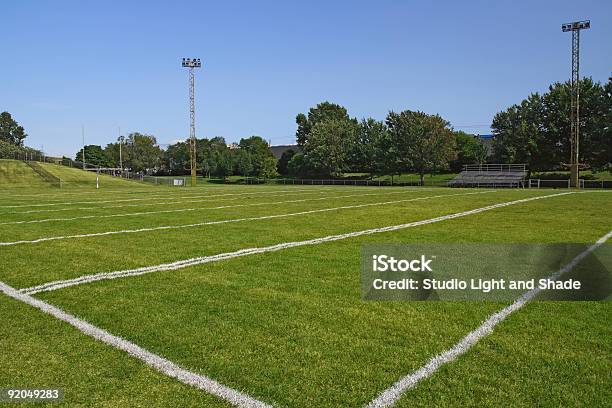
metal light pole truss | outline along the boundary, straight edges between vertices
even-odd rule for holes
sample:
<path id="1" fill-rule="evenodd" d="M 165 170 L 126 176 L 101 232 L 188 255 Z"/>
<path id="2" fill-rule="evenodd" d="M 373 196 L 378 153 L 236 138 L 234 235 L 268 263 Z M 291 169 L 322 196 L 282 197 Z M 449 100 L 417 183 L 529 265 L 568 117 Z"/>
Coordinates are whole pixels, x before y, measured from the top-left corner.
<path id="1" fill-rule="evenodd" d="M 190 134 L 189 138 L 190 152 L 190 163 L 192 186 L 196 186 L 196 144 L 195 117 L 195 75 L 194 68 L 201 68 L 201 62 L 199 58 L 182 58 L 182 66 L 189 69 L 189 96 L 190 118 Z"/>
<path id="2" fill-rule="evenodd" d="M 581 29 L 590 29 L 590 20 L 567 23 L 562 25 L 562 31 L 567 32 L 571 31 L 572 35 L 572 66 L 571 89 L 571 121 L 570 142 L 571 146 L 570 169 L 570 183 L 572 187 L 579 187 L 579 168 L 580 164 L 579 159 L 580 125 L 579 82 L 580 78 L 579 71 L 579 59 L 580 33 Z"/>

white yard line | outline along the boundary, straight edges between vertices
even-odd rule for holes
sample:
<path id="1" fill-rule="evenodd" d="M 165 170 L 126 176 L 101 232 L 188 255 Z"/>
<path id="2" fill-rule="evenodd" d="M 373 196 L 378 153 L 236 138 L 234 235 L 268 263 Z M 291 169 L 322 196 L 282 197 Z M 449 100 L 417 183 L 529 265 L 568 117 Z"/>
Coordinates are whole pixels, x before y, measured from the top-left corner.
<path id="1" fill-rule="evenodd" d="M 0 291 L 14 299 L 20 301 L 69 324 L 81 332 L 97 340 L 127 353 L 133 357 L 138 359 L 162 374 L 174 378 L 183 383 L 197 388 L 222 399 L 238 407 L 269 408 L 271 406 L 251 397 L 244 393 L 226 386 L 206 376 L 184 369 L 171 361 L 123 338 L 114 335 L 105 330 L 60 309 L 48 303 L 20 292 L 0 281 Z"/>
<path id="2" fill-rule="evenodd" d="M 220 209 L 268 205 L 273 205 L 289 203 L 295 203 L 311 201 L 318 201 L 332 199 L 371 196 L 385 196 L 395 194 L 403 194 L 412 193 L 415 191 L 391 191 L 393 192 L 379 193 L 355 194 L 339 196 L 327 196 L 315 198 L 311 198 L 292 200 L 268 202 L 247 204 L 228 205 L 213 207 L 201 207 L 180 209 L 168 210 L 150 211 L 104 215 L 94 215 L 71 217 L 42 219 L 36 220 L 14 221 L 0 223 L 0 225 L 7 225 L 26 224 L 51 222 L 101 218 L 110 218 L 156 214 L 166 213 L 185 212 Z M 224 201 L 237 200 L 243 200 L 243 198 L 235 198 Z M 447 194 L 450 196 L 453 194 Z"/>
<path id="3" fill-rule="evenodd" d="M 259 247 L 243 249 L 238 251 L 187 259 L 174 262 L 146 267 L 87 275 L 72 279 L 55 281 L 27 288 L 20 289 L 20 292 L 28 294 L 57 290 L 62 288 L 104 280 L 140 275 L 162 271 L 175 270 L 197 265 L 261 253 L 273 252 L 290 248 L 336 241 L 361 236 L 400 230 L 414 227 L 472 215 L 495 209 L 536 200 L 573 194 L 572 192 L 558 193 L 499 203 L 461 212 L 408 223 L 323 237 L 302 241 L 282 243 L 265 247 Z"/>
<path id="4" fill-rule="evenodd" d="M 440 367 L 455 360 L 461 355 L 465 353 L 480 340 L 491 333 L 495 327 L 513 313 L 518 310 L 540 293 L 543 289 L 535 288 L 525 293 L 510 305 L 491 315 L 477 328 L 469 333 L 451 348 L 433 357 L 422 367 L 398 381 L 368 404 L 367 408 L 386 408 L 395 404 L 405 392 L 416 386 L 419 382 L 435 373 Z M 557 280 L 563 275 L 570 271 L 588 255 L 606 242 L 612 235 L 612 230 L 579 254 L 561 269 L 550 275 L 548 279 Z"/>
<path id="5" fill-rule="evenodd" d="M 172 197 L 168 196 L 157 198 L 152 198 L 148 197 L 144 198 L 115 199 L 109 200 L 84 201 L 68 202 L 38 203 L 40 204 L 28 204 L 8 205 L 0 206 L 0 208 L 11 208 L 34 207 L 56 206 L 61 205 L 92 204 L 141 201 L 165 201 L 183 199 L 204 198 L 226 196 L 266 194 L 271 194 L 281 192 L 299 191 L 297 192 L 309 191 L 306 189 L 300 189 L 298 190 L 292 189 L 290 190 L 275 190 L 267 192 L 232 193 L 213 195 L 202 195 L 176 196 Z"/>
<path id="6" fill-rule="evenodd" d="M 202 226 L 241 222 L 262 220 L 312 214 L 333 211 L 387 205 L 444 197 L 470 195 L 488 193 L 493 191 L 478 191 L 480 192 L 438 195 L 382 202 L 361 204 L 335 207 L 313 210 L 253 217 L 238 218 L 187 224 L 175 225 L 171 225 L 133 229 L 128 229 L 93 233 L 58 236 L 44 237 L 31 240 L 24 240 L 4 242 L 0 242 L 0 247 L 5 246 L 12 246 L 26 244 L 35 244 L 44 242 L 95 237 L 137 233 L 200 227 Z"/>
<path id="7" fill-rule="evenodd" d="M 230 201 L 243 199 L 242 197 L 222 199 L 217 199 L 211 200 L 210 197 L 224 197 L 229 195 L 227 194 L 220 194 L 218 195 L 208 195 L 206 199 L 174 201 L 170 203 L 162 202 L 126 204 L 106 206 L 76 207 L 45 209 L 38 209 L 22 211 L 15 211 L 0 213 L 0 215 L 7 214 L 13 215 L 16 214 L 28 214 L 53 212 L 72 211 L 76 210 L 93 211 L 108 209 L 134 207 L 169 205 L 191 203 L 197 203 L 213 201 Z M 319 189 L 315 190 L 309 189 L 303 190 L 293 189 L 291 190 L 276 190 L 264 193 L 271 194 L 281 192 L 279 195 L 295 195 L 324 194 L 345 191 L 355 191 L 355 189 L 338 190 L 324 189 Z M 422 188 L 418 189 L 402 189 L 401 193 L 418 191 L 439 190 L 438 188 Z M 247 193 L 250 194 L 259 194 L 257 193 Z M 238 194 L 229 194 L 235 196 Z"/>

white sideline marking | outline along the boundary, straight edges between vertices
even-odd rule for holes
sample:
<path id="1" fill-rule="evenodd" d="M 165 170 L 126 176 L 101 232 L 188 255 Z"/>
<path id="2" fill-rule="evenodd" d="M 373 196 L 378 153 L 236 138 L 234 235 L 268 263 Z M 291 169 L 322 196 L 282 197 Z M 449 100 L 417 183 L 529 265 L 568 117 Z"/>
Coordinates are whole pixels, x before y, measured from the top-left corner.
<path id="1" fill-rule="evenodd" d="M 32 294 L 56 290 L 68 287 L 97 281 L 113 279 L 130 276 L 136 276 L 161 271 L 175 270 L 197 265 L 261 253 L 272 252 L 300 246 L 313 245 L 366 235 L 399 230 L 462 217 L 512 205 L 547 198 L 572 194 L 572 192 L 565 192 L 556 194 L 540 196 L 506 202 L 499 203 L 475 209 L 414 222 L 329 236 L 302 241 L 284 243 L 263 247 L 248 248 L 237 251 L 188 259 L 146 267 L 87 275 L 71 279 L 54 281 L 31 287 L 20 289 L 21 293 Z"/>
<path id="2" fill-rule="evenodd" d="M 352 205 L 321 209 L 304 211 L 293 213 L 278 214 L 255 217 L 251 217 L 211 221 L 197 223 L 143 228 L 126 230 L 109 231 L 97 233 L 79 234 L 63 236 L 44 237 L 32 240 L 23 240 L 8 242 L 0 242 L 0 246 L 12 246 L 24 244 L 34 244 L 43 242 L 72 239 L 88 238 L 93 237 L 127 234 L 146 232 L 175 229 L 191 228 L 210 225 L 270 219 L 287 217 L 325 212 L 347 209 L 386 205 L 444 197 L 464 195 L 482 194 L 494 191 L 488 191 L 484 191 L 468 193 L 450 194 L 438 195 L 383 202 Z"/>
<path id="3" fill-rule="evenodd" d="M 206 196 L 209 198 L 194 200 L 180 200 L 169 203 L 165 202 L 154 202 L 105 206 L 81 207 L 58 208 L 48 209 L 39 209 L 23 211 L 16 211 L 4 213 L 5 214 L 27 214 L 49 212 L 76 211 L 95 211 L 108 209 L 132 207 L 157 206 L 163 206 L 179 204 L 208 202 L 215 201 L 232 201 L 243 200 L 245 197 L 237 197 L 225 198 L 225 193 L 220 195 L 214 195 Z M 286 194 L 282 193 L 277 195 L 284 196 L 307 194 L 322 194 L 327 193 L 322 191 L 312 192 L 299 192 L 300 190 L 293 190 L 298 192 L 295 193 L 291 192 Z M 279 191 L 276 189 L 275 193 Z"/>
<path id="4" fill-rule="evenodd" d="M 224 209 L 229 208 L 257 206 L 268 205 L 273 205 L 289 203 L 296 203 L 310 201 L 319 201 L 323 200 L 345 198 L 369 196 L 384 196 L 394 194 L 400 194 L 413 193 L 413 191 L 395 191 L 384 193 L 375 193 L 357 194 L 338 196 L 327 196 L 316 198 L 297 199 L 293 200 L 269 202 L 246 204 L 228 205 L 213 207 L 201 207 L 181 209 L 138 212 L 103 215 L 93 215 L 72 217 L 60 218 L 54 218 L 34 220 L 2 222 L 0 225 L 10 225 L 21 224 L 40 223 L 58 221 L 68 221 L 84 219 L 103 218 L 109 218 L 146 215 L 163 213 L 186 212 L 204 210 Z M 242 198 L 227 199 L 226 201 L 237 200 L 242 200 Z"/>
<path id="5" fill-rule="evenodd" d="M 26 214 L 48 212 L 55 212 L 81 210 L 90 211 L 95 211 L 104 209 L 134 207 L 155 206 L 174 204 L 197 203 L 213 201 L 234 201 L 243 199 L 243 197 L 239 197 L 219 199 L 215 199 L 211 200 L 210 198 L 227 196 L 225 194 L 219 195 L 207 195 L 208 199 L 174 201 L 171 203 L 160 202 L 146 203 L 128 204 L 105 206 L 83 207 L 55 208 L 51 209 L 39 209 L 23 211 L 14 211 L 2 213 L 3 214 Z M 322 194 L 332 193 L 344 191 L 356 191 L 353 189 L 341 190 L 319 189 L 314 191 L 310 190 L 276 190 L 265 193 L 270 194 L 280 192 L 287 192 L 287 194 L 278 194 L 281 195 Z M 402 193 L 420 191 L 434 190 L 434 188 L 421 188 L 419 189 L 407 189 L 400 192 Z M 248 193 L 252 195 L 257 193 Z M 400 193 L 399 191 L 392 193 Z"/>
<path id="6" fill-rule="evenodd" d="M 59 202 L 35 204 L 28 204 L 10 205 L 0 206 L 0 208 L 10 208 L 33 207 L 39 207 L 52 206 L 65 205 L 88 204 L 123 202 L 142 201 L 165 201 L 181 199 L 200 198 L 204 198 L 226 196 L 265 194 L 271 194 L 281 192 L 299 191 L 297 192 L 309 191 L 306 189 L 297 190 L 293 189 L 291 190 L 276 190 L 264 192 L 235 193 L 231 193 L 215 195 L 199 195 L 185 196 L 171 197 L 167 196 L 158 198 L 149 198 L 151 197 L 141 198 L 118 199 L 110 200 L 82 201 L 70 202 Z"/>
<path id="7" fill-rule="evenodd" d="M 112 334 L 107 331 L 62 310 L 48 303 L 20 292 L 0 281 L 0 291 L 12 298 L 27 304 L 71 325 L 81 332 L 117 349 L 121 350 L 138 359 L 164 375 L 174 378 L 183 383 L 197 388 L 231 403 L 239 407 L 248 407 L 267 408 L 271 406 L 253 398 L 244 393 L 228 387 L 208 377 L 185 369 L 159 355 L 153 353 L 127 340 Z"/>
<path id="8" fill-rule="evenodd" d="M 451 348 L 433 357 L 422 367 L 401 379 L 383 392 L 366 406 L 370 408 L 383 408 L 393 406 L 405 392 L 414 387 L 422 380 L 432 375 L 442 366 L 453 361 L 466 352 L 482 338 L 492 333 L 494 328 L 512 313 L 518 310 L 540 293 L 542 289 L 536 288 L 523 294 L 510 305 L 491 315 L 477 328 L 469 333 Z M 551 275 L 547 279 L 556 280 L 571 270 L 584 258 L 612 237 L 612 230 L 574 258 L 565 266 Z"/>

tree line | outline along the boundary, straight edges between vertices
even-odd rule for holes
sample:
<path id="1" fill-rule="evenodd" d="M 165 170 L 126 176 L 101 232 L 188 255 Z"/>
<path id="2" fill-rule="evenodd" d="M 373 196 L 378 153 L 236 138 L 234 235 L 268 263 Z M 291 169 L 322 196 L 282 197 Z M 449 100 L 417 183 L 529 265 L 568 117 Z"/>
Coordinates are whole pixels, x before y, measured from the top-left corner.
<path id="1" fill-rule="evenodd" d="M 418 173 L 422 183 L 426 173 L 453 169 L 458 170 L 463 164 L 486 161 L 487 151 L 481 140 L 463 132 L 457 132 L 452 129 L 449 122 L 437 114 L 429 114 L 419 111 L 406 110 L 401 112 L 390 112 L 383 122 L 369 117 L 359 120 L 349 116 L 345 107 L 329 102 L 324 102 L 311 109 L 307 114 L 298 114 L 296 118 L 297 128 L 296 135 L 297 149 L 285 152 L 279 161 L 279 173 L 301 177 L 338 177 L 346 173 L 368 173 L 372 175 L 389 175 L 393 176 L 409 172 Z"/>
<path id="2" fill-rule="evenodd" d="M 571 147 L 569 135 L 571 128 L 571 89 L 570 82 L 552 84 L 544 94 L 533 93 L 521 102 L 495 115 L 492 126 L 494 136 L 492 160 L 501 163 L 527 163 L 532 171 L 538 171 L 568 169 L 563 165 L 569 162 Z M 580 161 L 593 171 L 612 170 L 612 78 L 604 85 L 595 82 L 590 78 L 585 78 L 579 81 L 580 97 Z"/>
<path id="3" fill-rule="evenodd" d="M 490 149 L 476 136 L 456 130 L 441 115 L 409 110 L 388 113 L 384 120 L 350 118 L 346 107 L 326 101 L 296 116 L 296 147 L 285 152 L 277 163 L 265 139 L 258 136 L 243 138 L 238 145 L 228 146 L 224 138 L 198 139 L 196 145 L 197 167 L 200 174 L 216 177 L 241 176 L 274 177 L 279 174 L 302 178 L 340 177 L 348 173 L 362 173 L 393 176 L 408 172 L 420 174 L 421 181 L 426 173 L 446 171 L 459 172 L 464 164 L 481 163 L 527 163 L 531 171 L 563 170 L 568 162 L 571 148 L 569 139 L 570 125 L 571 85 L 567 83 L 553 83 L 545 94 L 533 93 L 524 100 L 496 114 L 492 122 L 493 138 Z M 585 77 L 580 82 L 580 161 L 592 170 L 612 170 L 612 79 L 603 85 Z M 135 132 L 127 136 L 121 147 L 123 167 L 149 174 L 186 175 L 190 167 L 189 146 L 187 142 L 179 142 L 162 149 L 154 136 Z M 0 157 L 19 157 L 26 153 L 42 154 L 23 145 L 28 134 L 7 111 L 0 114 Z M 98 145 L 85 146 L 85 162 L 98 166 L 119 168 L 120 164 L 119 143 L 115 142 L 102 147 Z M 82 148 L 74 157 L 78 162 L 84 157 Z"/>
<path id="4" fill-rule="evenodd" d="M 136 132 L 129 134 L 121 144 L 117 142 L 108 144 L 103 148 L 98 145 L 88 145 L 78 151 L 75 156 L 75 161 L 83 161 L 83 150 L 86 163 L 101 167 L 123 168 L 147 174 L 166 175 L 182 175 L 187 174 L 190 168 L 190 147 L 189 142 L 178 142 L 170 145 L 164 150 L 158 144 L 155 136 Z M 196 139 L 196 156 L 198 173 L 208 177 L 225 177 L 233 175 L 265 177 L 276 177 L 276 161 L 266 141 L 258 135 L 240 139 L 239 145 L 228 145 L 223 137 Z"/>

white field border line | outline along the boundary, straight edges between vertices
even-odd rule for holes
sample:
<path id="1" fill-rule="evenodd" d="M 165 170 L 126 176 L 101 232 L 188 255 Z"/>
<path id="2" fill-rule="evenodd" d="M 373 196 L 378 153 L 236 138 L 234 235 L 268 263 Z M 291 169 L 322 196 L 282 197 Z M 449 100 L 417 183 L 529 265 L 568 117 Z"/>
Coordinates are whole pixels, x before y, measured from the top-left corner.
<path id="1" fill-rule="evenodd" d="M 152 194 L 153 195 L 161 195 L 200 194 L 208 192 L 218 192 L 222 191 L 229 192 L 242 191 L 240 187 L 245 187 L 244 185 L 237 185 L 233 186 L 223 185 L 216 187 L 198 187 L 193 191 L 188 191 L 171 187 L 165 190 L 155 189 L 137 190 L 125 188 L 116 190 L 104 190 L 106 189 L 85 191 L 31 194 L 9 194 L 3 195 L 3 198 L 14 198 L 18 200 L 31 198 L 47 197 L 51 200 L 54 200 L 70 196 L 89 196 L 93 194 L 111 194 L 118 193 L 123 196 Z M 370 191 L 380 188 L 376 186 L 330 185 L 313 185 L 291 184 L 277 184 L 275 185 L 265 186 L 261 189 L 280 187 L 289 187 L 314 189 L 327 188 L 331 190 L 335 189 L 340 190 L 344 189 L 348 190 L 358 186 L 360 189 Z M 435 187 L 406 186 L 395 186 L 395 188 L 415 189 L 431 189 Z M 254 187 L 257 188 L 257 185 L 246 186 L 248 188 Z"/>
<path id="2" fill-rule="evenodd" d="M 190 224 L 172 225 L 134 229 L 130 229 L 93 233 L 46 237 L 30 240 L 23 240 L 8 242 L 0 242 L 0 247 L 7 246 L 12 246 L 24 244 L 34 244 L 51 241 L 87 238 L 105 236 L 137 233 L 198 227 L 211 225 L 262 220 L 288 217 L 304 215 L 341 210 L 387 205 L 445 197 L 459 196 L 481 194 L 495 192 L 490 190 L 477 192 L 439 195 L 414 198 L 390 201 L 351 205 L 289 213 L 277 214 L 254 217 L 237 218 L 231 219 L 211 221 Z"/>
<path id="3" fill-rule="evenodd" d="M 243 200 L 244 197 L 221 198 L 228 196 L 224 194 L 221 195 L 215 195 L 207 196 L 207 199 L 174 201 L 170 203 L 162 202 L 128 204 L 105 206 L 81 207 L 77 207 L 46 209 L 39 209 L 4 213 L 0 215 L 11 214 L 25 214 L 70 211 L 95 211 L 108 209 L 134 207 L 155 206 L 165 206 L 177 204 L 196 203 L 220 201 L 230 201 Z M 284 196 L 318 194 L 323 194 L 328 193 L 323 191 L 314 192 L 303 192 L 300 190 L 293 190 L 297 192 L 281 193 L 277 196 Z M 275 193 L 279 191 L 274 191 Z"/>
<path id="4" fill-rule="evenodd" d="M 222 399 L 238 407 L 270 408 L 271 406 L 253 398 L 244 393 L 226 386 L 208 377 L 185 369 L 159 355 L 153 353 L 127 340 L 112 334 L 107 331 L 62 310 L 48 303 L 19 292 L 15 289 L 0 281 L 0 291 L 14 299 L 20 301 L 69 324 L 81 332 L 117 349 L 121 350 L 138 359 L 159 372 L 183 383 L 197 388 Z"/>
<path id="5" fill-rule="evenodd" d="M 82 284 L 131 276 L 137 276 L 155 272 L 175 270 L 197 265 L 251 255 L 277 251 L 300 246 L 313 245 L 367 235 L 400 230 L 476 214 L 495 209 L 536 200 L 572 194 L 573 192 L 562 193 L 533 197 L 495 204 L 461 212 L 408 223 L 323 237 L 302 241 L 282 243 L 269 246 L 242 249 L 237 251 L 188 259 L 146 267 L 87 275 L 71 279 L 54 281 L 31 287 L 20 289 L 20 292 L 31 295 L 37 293 L 51 291 Z"/>
<path id="6" fill-rule="evenodd" d="M 480 340 L 493 332 L 494 328 L 511 314 L 520 309 L 540 293 L 543 289 L 535 288 L 523 294 L 510 305 L 491 315 L 477 328 L 469 333 L 451 348 L 433 357 L 422 367 L 401 379 L 383 392 L 366 406 L 370 408 L 385 408 L 394 405 L 405 392 L 413 388 L 422 380 L 432 375 L 442 366 L 453 361 L 466 352 Z M 587 256 L 606 242 L 612 235 L 612 231 L 610 231 L 574 258 L 562 268 L 551 275 L 547 278 L 555 281 L 571 270 Z"/>
<path id="7" fill-rule="evenodd" d="M 346 187 L 333 189 L 329 188 L 317 188 L 314 192 L 312 188 L 303 188 L 300 185 L 299 188 L 291 187 L 280 190 L 262 191 L 261 190 L 247 193 L 241 192 L 236 192 L 241 190 L 229 190 L 235 192 L 231 193 L 210 195 L 200 195 L 204 192 L 199 191 L 189 195 L 180 195 L 187 193 L 158 195 L 138 198 L 127 198 L 108 200 L 80 201 L 70 201 L 56 202 L 58 201 L 44 203 L 32 204 L 23 203 L 7 205 L 0 205 L 0 208 L 8 209 L 12 208 L 33 207 L 42 207 L 85 204 L 90 204 L 143 201 L 164 201 L 182 199 L 202 198 L 239 195 L 247 195 L 270 194 L 281 192 L 308 192 L 313 194 L 331 191 L 355 191 Z M 431 190 L 432 188 L 425 187 L 418 190 Z"/>
<path id="8" fill-rule="evenodd" d="M 220 195 L 209 195 L 207 199 L 174 201 L 170 203 L 161 202 L 129 204 L 105 206 L 81 207 L 58 208 L 48 209 L 38 209 L 23 211 L 15 211 L 0 213 L 0 215 L 11 214 L 25 214 L 49 212 L 57 212 L 78 210 L 95 211 L 104 209 L 132 207 L 155 206 L 174 204 L 197 203 L 213 201 L 232 201 L 244 199 L 243 197 L 210 199 L 210 198 L 223 197 L 230 195 L 235 196 L 239 194 L 222 194 Z M 264 193 L 271 194 L 281 192 L 279 195 L 293 195 L 326 194 L 330 194 L 343 191 L 356 191 L 354 190 L 320 190 L 316 191 L 308 190 L 297 190 L 276 190 Z M 396 191 L 385 193 L 386 194 L 402 193 L 420 191 L 415 189 L 407 189 L 402 191 Z M 422 191 L 435 190 L 432 188 L 423 188 Z M 247 193 L 250 194 L 258 194 L 256 193 Z"/>
<path id="9" fill-rule="evenodd" d="M 34 207 L 54 206 L 61 205 L 93 204 L 104 203 L 124 202 L 143 201 L 164 201 L 182 199 L 202 198 L 228 196 L 245 195 L 270 194 L 284 192 L 299 191 L 297 192 L 309 191 L 304 189 L 297 190 L 293 189 L 294 190 L 276 190 L 264 192 L 260 191 L 259 192 L 239 193 L 231 193 L 216 195 L 203 195 L 181 196 L 171 197 L 167 196 L 159 198 L 152 198 L 148 197 L 144 198 L 115 199 L 111 200 L 82 201 L 70 202 L 58 202 L 34 204 L 24 204 L 0 206 L 0 208 L 11 208 Z"/>
<path id="10" fill-rule="evenodd" d="M 202 210 L 208 210 L 255 206 L 283 204 L 288 203 L 295 203 L 311 201 L 318 201 L 332 199 L 372 196 L 385 196 L 395 194 L 402 194 L 413 193 L 413 191 L 394 191 L 396 192 L 356 194 L 337 196 L 327 196 L 321 197 L 269 202 L 246 204 L 226 205 L 214 207 L 201 207 L 180 209 L 125 213 L 105 215 L 94 215 L 59 218 L 54 218 L 35 220 L 1 222 L 0 225 L 9 225 L 24 224 L 39 223 L 59 221 L 68 221 L 86 219 L 123 217 L 130 216 L 137 216 L 154 214 L 197 211 Z M 233 198 L 226 201 L 237 200 L 241 200 L 244 198 Z M 492 192 L 495 190 L 488 190 L 487 192 Z M 447 195 L 452 196 L 452 194 Z"/>

